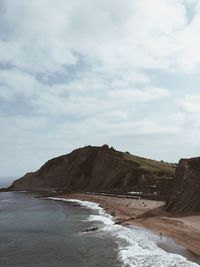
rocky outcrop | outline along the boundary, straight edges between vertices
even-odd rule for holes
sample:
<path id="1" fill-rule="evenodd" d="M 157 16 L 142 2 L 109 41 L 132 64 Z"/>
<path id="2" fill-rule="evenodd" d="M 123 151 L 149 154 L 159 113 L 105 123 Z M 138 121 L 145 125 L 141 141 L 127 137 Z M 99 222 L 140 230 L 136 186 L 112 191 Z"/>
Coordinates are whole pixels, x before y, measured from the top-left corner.
<path id="1" fill-rule="evenodd" d="M 69 154 L 52 159 L 48 161 L 38 170 L 36 172 L 28 173 L 23 177 L 15 181 L 10 188 L 12 190 L 20 190 L 43 191 L 55 190 L 74 191 L 90 191 L 97 192 L 101 191 L 108 192 L 121 192 L 140 191 L 142 190 L 147 193 L 151 193 L 157 195 L 168 195 L 171 186 L 173 182 L 176 165 L 147 159 L 135 156 L 127 152 L 125 153 L 117 151 L 113 148 L 110 148 L 106 145 L 99 147 L 95 147 L 89 146 L 75 150 Z"/>
<path id="2" fill-rule="evenodd" d="M 200 157 L 196 157 L 198 158 L 185 159 L 181 159 L 178 164 L 175 176 L 174 184 L 172 192 L 166 204 L 166 209 L 167 211 L 176 212 L 196 212 L 200 211 Z"/>

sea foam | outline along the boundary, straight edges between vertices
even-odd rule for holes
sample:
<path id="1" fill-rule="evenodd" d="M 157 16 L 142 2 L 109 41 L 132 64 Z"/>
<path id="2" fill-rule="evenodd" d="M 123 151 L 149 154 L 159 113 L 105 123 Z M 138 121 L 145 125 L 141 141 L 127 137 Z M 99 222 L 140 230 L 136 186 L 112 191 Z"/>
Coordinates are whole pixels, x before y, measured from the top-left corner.
<path id="1" fill-rule="evenodd" d="M 62 198 L 48 197 L 48 199 L 76 203 L 83 207 L 91 209 L 96 211 L 99 213 L 96 215 L 90 215 L 88 219 L 89 221 L 98 222 L 102 222 L 102 227 L 98 231 L 98 233 L 103 233 L 109 234 L 114 237 L 118 244 L 119 248 L 116 254 L 123 266 L 130 267 L 195 267 L 200 266 L 196 263 L 191 262 L 187 260 L 187 259 L 180 255 L 169 253 L 158 247 L 157 243 L 159 238 L 156 234 L 149 232 L 142 228 L 138 227 L 126 227 L 121 225 L 115 224 L 113 217 L 105 212 L 105 210 L 98 204 L 93 202 L 87 201 L 83 201 L 75 199 L 68 199 Z"/>

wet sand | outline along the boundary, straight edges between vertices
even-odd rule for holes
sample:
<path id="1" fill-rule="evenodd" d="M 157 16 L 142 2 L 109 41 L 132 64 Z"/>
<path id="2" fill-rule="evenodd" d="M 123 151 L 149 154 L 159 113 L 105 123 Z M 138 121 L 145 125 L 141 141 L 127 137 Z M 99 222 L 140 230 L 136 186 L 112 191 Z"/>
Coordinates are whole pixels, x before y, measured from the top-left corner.
<path id="1" fill-rule="evenodd" d="M 91 201 L 98 203 L 106 210 L 112 215 L 116 218 L 116 222 L 126 225 L 136 225 L 144 227 L 158 233 L 158 234 L 172 238 L 178 243 L 197 255 L 200 256 L 200 215 L 190 216 L 182 216 L 176 217 L 171 214 L 164 212 L 162 212 L 161 208 L 165 202 L 148 200 L 138 199 L 131 199 L 97 195 L 87 194 L 75 194 L 68 194 L 61 197 L 70 198 Z M 161 242 L 160 246 L 166 250 L 174 246 L 171 243 L 165 244 Z M 182 252 L 186 254 L 189 252 L 188 251 Z"/>

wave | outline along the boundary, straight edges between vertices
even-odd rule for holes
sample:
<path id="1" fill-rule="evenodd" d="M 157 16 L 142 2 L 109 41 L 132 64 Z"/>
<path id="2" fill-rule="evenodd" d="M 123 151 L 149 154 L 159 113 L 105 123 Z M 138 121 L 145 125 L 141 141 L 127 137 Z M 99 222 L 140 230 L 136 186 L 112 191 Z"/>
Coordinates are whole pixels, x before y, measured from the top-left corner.
<path id="1" fill-rule="evenodd" d="M 10 192 L 19 193 L 33 193 L 31 191 L 19 190 L 14 190 Z"/>
<path id="2" fill-rule="evenodd" d="M 112 235 L 118 243 L 119 247 L 117 254 L 118 258 L 122 262 L 123 266 L 130 267 L 195 267 L 200 266 L 196 263 L 191 262 L 181 255 L 169 253 L 158 247 L 157 243 L 160 237 L 157 235 L 139 227 L 127 227 L 120 225 L 115 224 L 113 217 L 105 212 L 105 210 L 98 204 L 93 202 L 87 201 L 83 201 L 75 199 L 68 199 L 62 198 L 48 197 L 48 199 L 76 203 L 83 207 L 91 209 L 97 211 L 99 215 L 90 215 L 88 219 L 90 221 L 97 222 L 102 221 L 103 225 L 98 232 L 105 233 Z"/>

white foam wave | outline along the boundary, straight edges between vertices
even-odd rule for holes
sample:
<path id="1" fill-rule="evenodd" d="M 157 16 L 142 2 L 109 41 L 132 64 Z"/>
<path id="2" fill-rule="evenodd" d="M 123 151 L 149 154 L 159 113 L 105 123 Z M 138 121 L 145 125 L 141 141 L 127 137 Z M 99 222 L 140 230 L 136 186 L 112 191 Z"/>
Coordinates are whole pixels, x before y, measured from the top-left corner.
<path id="1" fill-rule="evenodd" d="M 20 193 L 30 193 L 32 191 L 19 190 L 14 190 L 11 192 Z"/>
<path id="2" fill-rule="evenodd" d="M 88 219 L 88 221 L 99 221 L 103 223 L 103 224 L 107 226 L 109 225 L 109 226 L 114 224 L 113 220 L 107 216 L 101 215 L 90 215 Z"/>
<path id="3" fill-rule="evenodd" d="M 62 198 L 50 197 L 46 197 L 49 199 L 61 201 L 76 203 L 83 207 L 99 211 L 99 213 L 104 213 L 104 209 L 102 207 L 101 208 L 99 204 L 93 202 L 87 201 L 83 201 L 76 199 L 70 199 Z"/>
<path id="4" fill-rule="evenodd" d="M 99 204 L 88 201 L 83 201 L 75 199 L 70 199 L 49 197 L 49 199 L 77 203 L 83 207 L 92 209 L 98 211 L 99 215 L 90 215 L 88 219 L 90 221 L 99 221 L 103 223 L 103 227 L 99 230 L 103 233 L 108 233 L 112 235 L 117 241 L 119 245 L 119 249 L 117 255 L 124 266 L 129 267 L 196 267 L 200 265 L 189 261 L 187 259 L 180 255 L 168 253 L 162 249 L 157 246 L 157 242 L 159 237 L 157 235 L 144 230 L 138 227 L 126 227 L 119 225 L 115 224 L 112 216 L 107 214 L 103 208 L 99 206 Z"/>
<path id="5" fill-rule="evenodd" d="M 136 228 L 129 228 L 121 226 L 116 227 L 118 228 L 112 229 L 113 235 L 119 239 L 124 240 L 128 243 L 125 247 L 121 246 L 121 251 L 120 249 L 119 255 L 120 259 L 124 262 L 125 266 L 150 267 L 150 266 L 157 267 L 179 267 L 177 266 L 186 267 L 199 266 L 199 265 L 188 261 L 188 260 L 183 257 L 179 255 L 168 253 L 163 250 L 157 246 L 157 241 L 158 237 L 155 235 L 148 232 L 144 230 L 142 231 Z"/>

